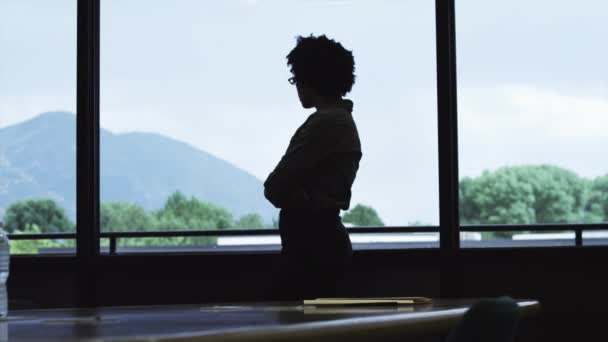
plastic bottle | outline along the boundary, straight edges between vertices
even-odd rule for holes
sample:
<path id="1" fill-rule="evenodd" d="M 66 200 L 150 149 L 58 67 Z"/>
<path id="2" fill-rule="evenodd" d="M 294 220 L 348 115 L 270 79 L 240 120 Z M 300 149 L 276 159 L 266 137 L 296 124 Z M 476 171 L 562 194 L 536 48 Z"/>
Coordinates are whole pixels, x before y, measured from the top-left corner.
<path id="1" fill-rule="evenodd" d="M 3 229 L 1 222 L 0 225 L 0 319 L 7 317 L 8 313 L 8 298 L 7 293 L 6 284 L 9 274 L 10 250 L 10 243 L 7 235 Z"/>

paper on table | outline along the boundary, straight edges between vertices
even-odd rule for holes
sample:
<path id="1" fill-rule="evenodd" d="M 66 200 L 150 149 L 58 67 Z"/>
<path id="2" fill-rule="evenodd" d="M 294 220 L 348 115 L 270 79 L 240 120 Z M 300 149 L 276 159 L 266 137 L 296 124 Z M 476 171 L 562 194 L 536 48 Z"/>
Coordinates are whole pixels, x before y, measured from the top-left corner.
<path id="1" fill-rule="evenodd" d="M 312 314 L 316 315 L 325 314 L 330 314 L 334 315 L 339 314 L 359 314 L 382 313 L 395 313 L 414 312 L 414 306 L 410 305 L 322 305 L 318 306 L 310 305 L 301 305 L 301 311 L 305 314 Z"/>
<path id="2" fill-rule="evenodd" d="M 322 306 L 339 305 L 388 305 L 386 304 L 395 305 L 426 303 L 430 303 L 432 300 L 428 298 L 420 297 L 376 297 L 374 298 L 320 298 L 309 300 L 304 300 L 304 305 Z"/>

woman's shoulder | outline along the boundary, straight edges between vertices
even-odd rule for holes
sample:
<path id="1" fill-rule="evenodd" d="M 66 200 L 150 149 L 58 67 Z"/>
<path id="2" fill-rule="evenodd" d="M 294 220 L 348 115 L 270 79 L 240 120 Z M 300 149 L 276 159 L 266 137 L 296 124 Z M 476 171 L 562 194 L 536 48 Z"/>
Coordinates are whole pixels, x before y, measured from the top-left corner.
<path id="1" fill-rule="evenodd" d="M 317 112 L 311 115 L 309 122 L 310 126 L 330 126 L 334 127 L 338 126 L 347 127 L 353 127 L 355 124 L 351 112 L 340 109 L 335 109 L 333 110 L 326 110 L 321 112 Z"/>

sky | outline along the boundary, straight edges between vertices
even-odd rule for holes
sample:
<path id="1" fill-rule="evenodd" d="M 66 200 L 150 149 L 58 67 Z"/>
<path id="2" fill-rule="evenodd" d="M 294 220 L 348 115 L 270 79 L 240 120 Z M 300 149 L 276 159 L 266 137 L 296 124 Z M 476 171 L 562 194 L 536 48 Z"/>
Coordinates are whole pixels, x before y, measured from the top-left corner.
<path id="1" fill-rule="evenodd" d="M 413 222 L 438 224 L 438 195 L 436 77 L 434 3 L 428 0 L 240 0 L 218 1 L 184 0 L 101 0 L 101 126 L 116 133 L 138 131 L 155 132 L 181 140 L 220 157 L 264 180 L 285 151 L 291 135 L 312 111 L 301 108 L 295 90 L 286 80 L 291 76 L 284 60 L 298 35 L 325 34 L 341 43 L 355 55 L 357 81 L 349 97 L 355 104 L 353 113 L 363 145 L 363 158 L 353 190 L 353 203 L 372 205 L 388 225 L 406 225 Z M 473 176 L 508 165 L 552 163 L 572 170 L 582 176 L 593 177 L 608 174 L 608 163 L 603 157 L 608 146 L 608 66 L 608 45 L 604 43 L 608 32 L 603 16 L 608 10 L 608 3 L 601 0 L 561 1 L 534 1 L 516 0 L 507 2 L 458 0 L 456 10 L 459 120 L 460 176 Z M 0 11 L 0 128 L 51 110 L 75 111 L 76 47 L 76 0 L 1 0 Z"/>

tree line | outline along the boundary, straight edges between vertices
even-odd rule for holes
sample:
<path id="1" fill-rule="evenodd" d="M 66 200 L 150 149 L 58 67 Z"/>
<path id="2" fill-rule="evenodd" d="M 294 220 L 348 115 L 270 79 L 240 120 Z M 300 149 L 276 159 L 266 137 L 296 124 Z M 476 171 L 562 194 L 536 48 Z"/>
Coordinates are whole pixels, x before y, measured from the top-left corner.
<path id="1" fill-rule="evenodd" d="M 526 165 L 524 166 L 509 166 L 500 168 L 492 172 L 486 171 L 477 178 L 466 177 L 461 180 L 459 189 L 460 205 L 461 224 L 535 224 L 558 223 L 599 223 L 608 222 L 608 174 L 594 179 L 584 178 L 569 170 L 551 165 Z M 514 233 L 483 233 L 490 237 L 509 237 Z"/>
<path id="2" fill-rule="evenodd" d="M 587 223 L 608 222 L 608 175 L 590 179 L 584 178 L 569 170 L 552 165 L 505 166 L 492 172 L 488 171 L 477 177 L 465 177 L 460 182 L 460 215 L 462 224 L 527 224 L 550 223 Z M 147 211 L 137 204 L 116 202 L 102 203 L 100 207 L 100 224 L 102 232 L 215 229 L 277 228 L 277 221 L 265 222 L 259 214 L 251 213 L 235 218 L 229 210 L 176 191 L 168 197 L 163 207 L 154 211 Z M 4 218 L 4 229 L 10 233 L 20 233 L 75 232 L 75 227 L 63 209 L 50 199 L 32 199 L 15 202 L 7 208 Z M 161 246 L 214 245 L 216 237 L 176 237 L 164 238 L 121 239 L 121 245 L 136 246 Z M 384 222 L 374 207 L 358 203 L 342 216 L 343 222 L 356 226 L 384 226 Z M 19 241 L 18 246 L 40 246 L 41 241 Z M 512 235 L 509 233 L 488 233 L 493 237 Z M 74 241 L 67 241 L 61 246 L 70 246 Z"/>
<path id="3" fill-rule="evenodd" d="M 258 213 L 249 213 L 235 219 L 229 210 L 208 202 L 202 201 L 194 197 L 187 198 L 183 193 L 177 191 L 168 197 L 163 207 L 154 211 L 147 211 L 137 204 L 120 202 L 101 203 L 100 208 L 100 227 L 102 232 L 164 231 L 229 229 L 276 228 L 278 222 L 265 223 Z M 51 199 L 29 199 L 16 202 L 9 206 L 4 217 L 4 229 L 9 233 L 52 233 L 75 232 L 75 225 L 67 216 L 64 209 Z M 150 238 L 141 238 L 119 239 L 119 246 L 139 247 L 178 246 L 212 246 L 216 244 L 217 237 L 152 237 Z M 13 253 L 37 253 L 38 248 L 74 248 L 74 240 L 20 240 L 12 242 Z M 358 205 L 346 214 L 344 220 L 358 225 L 383 225 L 374 208 Z M 109 242 L 102 239 L 101 244 L 107 246 Z"/>
<path id="4" fill-rule="evenodd" d="M 253 213 L 244 215 L 235 220 L 231 212 L 226 209 L 193 197 L 188 198 L 182 193 L 177 191 L 168 197 L 163 207 L 158 210 L 149 212 L 137 204 L 117 202 L 101 203 L 100 208 L 100 227 L 102 232 L 165 231 L 176 231 L 180 230 L 262 228 L 267 226 L 259 214 Z M 42 233 L 75 232 L 75 224 L 68 219 L 63 208 L 50 199 L 31 199 L 14 203 L 7 209 L 4 219 L 5 230 L 10 233 Z M 216 237 L 161 237 L 146 238 L 119 239 L 119 246 L 166 246 L 215 245 Z M 17 248 L 21 247 L 22 253 L 29 253 L 31 249 L 39 245 L 39 241 L 15 241 Z M 64 241 L 45 241 L 44 247 L 73 247 L 74 241 L 66 240 Z M 102 240 L 102 245 L 107 245 L 107 241 Z"/>
<path id="5" fill-rule="evenodd" d="M 485 171 L 481 176 L 474 178 L 466 177 L 460 181 L 460 214 L 462 223 L 479 224 L 524 224 L 547 223 L 595 223 L 608 221 L 608 175 L 598 177 L 594 179 L 586 179 L 569 170 L 551 165 L 541 165 L 537 166 L 522 166 L 504 167 L 492 172 Z"/>
<path id="6" fill-rule="evenodd" d="M 256 213 L 250 213 L 242 216 L 235 220 L 229 210 L 208 202 L 202 201 L 194 197 L 187 198 L 183 193 L 177 191 L 170 195 L 161 209 L 149 212 L 137 204 L 120 202 L 101 203 L 100 208 L 100 227 L 102 232 L 163 231 L 189 230 L 224 229 L 277 228 L 277 222 L 265 223 L 260 215 Z M 30 199 L 13 203 L 7 210 L 4 217 L 4 229 L 10 233 L 28 232 L 57 233 L 75 231 L 75 224 L 68 219 L 64 209 L 51 199 Z M 355 225 L 378 226 L 384 225 L 375 209 L 359 204 L 344 215 L 343 221 Z"/>

